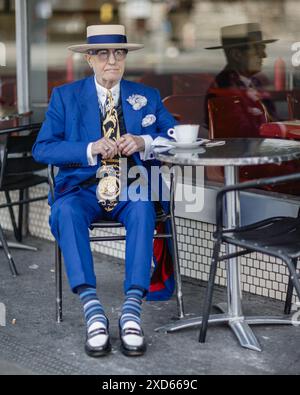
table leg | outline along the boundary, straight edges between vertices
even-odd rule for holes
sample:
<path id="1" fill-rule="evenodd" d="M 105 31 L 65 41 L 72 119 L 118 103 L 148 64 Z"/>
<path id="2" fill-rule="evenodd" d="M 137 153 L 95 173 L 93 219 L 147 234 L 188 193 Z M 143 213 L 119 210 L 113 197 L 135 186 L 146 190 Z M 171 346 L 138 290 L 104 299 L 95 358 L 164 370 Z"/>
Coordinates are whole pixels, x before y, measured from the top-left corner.
<path id="1" fill-rule="evenodd" d="M 261 351 L 260 346 L 251 329 L 245 320 L 242 310 L 242 303 L 241 280 L 239 258 L 233 258 L 228 261 L 227 268 L 227 279 L 228 283 L 227 287 L 228 297 L 228 314 L 231 318 L 229 324 L 240 342 L 241 346 L 252 350 Z M 226 195 L 226 224 L 227 228 L 234 228 L 240 225 L 240 199 L 239 192 L 235 191 Z M 225 166 L 225 185 L 227 186 L 235 184 L 239 182 L 239 168 L 234 166 Z M 227 250 L 228 254 L 232 254 L 236 253 L 237 249 L 234 245 L 228 245 Z"/>
<path id="2" fill-rule="evenodd" d="M 181 319 L 185 318 L 183 297 L 182 288 L 182 284 L 180 270 L 179 254 L 177 246 L 177 233 L 175 219 L 175 199 L 176 195 L 177 175 L 176 169 L 172 168 L 170 175 L 170 194 L 171 192 L 170 201 L 170 208 L 171 220 L 172 234 L 173 252 L 174 272 L 176 288 L 176 292 L 178 311 L 178 318 Z"/>
<path id="3" fill-rule="evenodd" d="M 233 258 L 228 261 L 227 270 L 227 279 L 228 283 L 227 287 L 228 297 L 228 313 L 233 316 L 242 316 L 242 305 L 241 307 L 242 296 L 240 284 L 240 268 L 238 258 Z M 227 228 L 234 228 L 240 225 L 240 201 L 238 192 L 234 191 L 227 194 L 225 203 L 226 207 L 226 217 L 225 222 Z M 225 185 L 228 186 L 238 183 L 239 178 L 237 169 L 233 166 L 227 166 L 225 169 Z M 232 254 L 236 253 L 236 247 L 232 245 L 227 245 L 227 253 Z"/>

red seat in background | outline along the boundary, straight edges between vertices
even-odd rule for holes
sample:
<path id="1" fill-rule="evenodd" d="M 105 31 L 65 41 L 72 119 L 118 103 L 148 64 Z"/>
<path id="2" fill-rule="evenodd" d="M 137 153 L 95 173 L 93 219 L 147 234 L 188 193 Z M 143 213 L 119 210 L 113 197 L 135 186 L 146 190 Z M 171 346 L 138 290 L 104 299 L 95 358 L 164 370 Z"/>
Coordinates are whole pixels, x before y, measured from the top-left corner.
<path id="1" fill-rule="evenodd" d="M 265 114 L 265 110 L 260 101 L 255 102 L 247 100 L 245 97 L 239 96 L 224 96 L 220 97 L 213 97 L 208 100 L 209 124 L 209 138 L 237 138 L 242 137 L 249 138 L 260 137 L 260 126 L 268 121 L 267 115 Z"/>
<path id="2" fill-rule="evenodd" d="M 287 102 L 289 115 L 289 121 L 274 122 L 268 123 L 261 125 L 260 132 L 260 137 L 275 138 L 280 138 L 299 139 L 300 123 L 300 91 L 299 89 L 291 91 L 285 91 L 286 95 Z"/>
<path id="3" fill-rule="evenodd" d="M 294 139 L 298 139 L 298 134 L 300 131 L 300 121 L 294 120 L 295 121 L 290 121 L 274 122 L 263 124 L 260 128 L 260 136 L 266 138 L 271 138 Z"/>

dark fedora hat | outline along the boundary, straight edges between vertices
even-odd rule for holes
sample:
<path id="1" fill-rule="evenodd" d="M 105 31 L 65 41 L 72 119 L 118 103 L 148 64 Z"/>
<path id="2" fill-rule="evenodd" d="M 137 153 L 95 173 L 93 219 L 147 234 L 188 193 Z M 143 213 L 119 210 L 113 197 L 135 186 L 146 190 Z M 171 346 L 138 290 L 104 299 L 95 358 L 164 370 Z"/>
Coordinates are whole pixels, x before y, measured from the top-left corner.
<path id="1" fill-rule="evenodd" d="M 276 42 L 279 39 L 263 39 L 263 34 L 259 23 L 246 23 L 242 24 L 239 24 L 227 26 L 221 28 L 221 39 L 222 45 L 204 48 L 210 50 L 221 49 L 237 47 L 245 46 L 251 44 L 267 44 Z"/>

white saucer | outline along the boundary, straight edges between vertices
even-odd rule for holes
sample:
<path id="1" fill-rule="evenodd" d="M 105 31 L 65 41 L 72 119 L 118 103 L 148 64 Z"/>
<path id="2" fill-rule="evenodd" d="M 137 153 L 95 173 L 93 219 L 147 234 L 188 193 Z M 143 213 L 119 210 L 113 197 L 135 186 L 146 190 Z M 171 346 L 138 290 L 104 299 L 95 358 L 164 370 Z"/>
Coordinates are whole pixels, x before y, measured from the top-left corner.
<path id="1" fill-rule="evenodd" d="M 190 159 L 194 159 L 199 157 L 198 155 L 206 152 L 205 148 L 203 148 L 201 147 L 196 150 L 192 151 L 193 152 L 188 151 L 173 149 L 172 148 L 169 152 L 172 156 L 173 154 L 175 158 L 182 158 L 187 160 Z"/>
<path id="2" fill-rule="evenodd" d="M 208 140 L 202 139 L 192 143 L 183 143 L 175 141 L 169 141 L 168 144 L 172 145 L 177 148 L 186 149 L 196 148 L 196 147 L 200 146 L 206 142 Z"/>

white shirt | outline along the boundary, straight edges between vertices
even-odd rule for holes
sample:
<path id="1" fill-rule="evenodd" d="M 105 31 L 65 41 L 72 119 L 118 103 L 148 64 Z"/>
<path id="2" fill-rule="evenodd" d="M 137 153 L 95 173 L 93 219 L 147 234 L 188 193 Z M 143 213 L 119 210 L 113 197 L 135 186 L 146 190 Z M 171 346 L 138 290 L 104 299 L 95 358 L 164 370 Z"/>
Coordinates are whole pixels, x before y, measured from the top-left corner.
<path id="1" fill-rule="evenodd" d="M 240 74 L 239 73 L 239 77 L 243 83 L 244 83 L 247 88 L 252 88 L 253 86 L 251 79 L 247 77 Z"/>
<path id="2" fill-rule="evenodd" d="M 140 153 L 140 158 L 144 161 L 149 159 L 153 159 L 153 154 L 151 156 L 153 139 L 150 135 L 143 135 L 139 137 L 143 137 L 145 144 L 145 150 Z M 99 84 L 95 75 L 95 82 L 98 99 L 100 110 L 104 116 L 104 106 L 107 98 L 107 94 L 108 90 Z M 97 166 L 97 156 L 92 155 L 92 143 L 90 143 L 87 148 L 87 154 L 88 162 L 90 166 Z M 120 82 L 112 88 L 110 90 L 112 94 L 114 101 L 115 105 L 119 105 L 120 95 Z"/>
<path id="3" fill-rule="evenodd" d="M 254 85 L 251 79 L 241 75 L 239 75 L 239 76 L 241 80 L 245 85 L 247 89 L 247 93 L 248 97 L 255 102 L 260 101 L 260 96 L 258 91 Z M 250 108 L 250 112 L 254 115 L 262 115 L 262 113 L 259 109 L 255 108 Z"/>
<path id="4" fill-rule="evenodd" d="M 100 85 L 97 81 L 96 76 L 95 78 L 95 82 L 98 99 L 99 105 L 103 116 L 104 114 L 105 116 L 104 106 L 107 98 L 108 90 Z M 118 84 L 111 88 L 110 90 L 112 94 L 114 101 L 115 105 L 118 106 L 120 98 L 120 83 L 118 83 Z"/>

